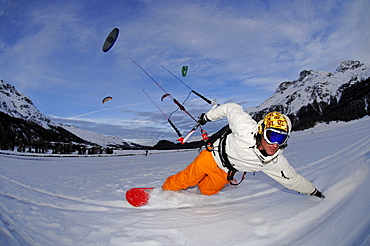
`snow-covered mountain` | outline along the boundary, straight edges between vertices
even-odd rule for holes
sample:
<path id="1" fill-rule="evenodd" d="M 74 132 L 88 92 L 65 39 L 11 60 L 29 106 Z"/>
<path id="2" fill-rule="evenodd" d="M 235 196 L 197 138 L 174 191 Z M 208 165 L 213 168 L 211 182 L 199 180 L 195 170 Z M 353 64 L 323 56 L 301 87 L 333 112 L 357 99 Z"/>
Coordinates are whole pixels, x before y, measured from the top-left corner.
<path id="1" fill-rule="evenodd" d="M 0 111 L 12 117 L 17 118 L 24 119 L 24 120 L 33 122 L 41 126 L 46 129 L 50 129 L 50 126 L 58 126 L 58 124 L 53 122 L 39 111 L 28 97 L 18 92 L 15 87 L 11 85 L 6 83 L 2 79 L 0 82 Z"/>
<path id="2" fill-rule="evenodd" d="M 343 61 L 334 73 L 322 71 L 303 70 L 297 80 L 285 82 L 281 83 L 273 95 L 260 105 L 256 107 L 246 109 L 256 119 L 260 119 L 268 112 L 272 110 L 276 110 L 288 115 L 294 119 L 294 125 L 300 129 L 311 127 L 313 122 L 332 120 L 349 120 L 362 117 L 370 114 L 369 101 L 369 90 L 370 66 L 358 61 Z M 351 114 L 356 114 L 350 117 L 345 117 Z"/>
<path id="3" fill-rule="evenodd" d="M 105 147 L 106 146 L 114 146 L 128 148 L 134 148 L 138 147 L 134 143 L 128 142 L 119 137 L 115 136 L 108 136 L 93 132 L 81 129 L 75 126 L 62 124 L 62 127 L 77 136 L 89 142 L 97 144 L 97 145 Z"/>
<path id="4" fill-rule="evenodd" d="M 106 146 L 116 146 L 128 148 L 138 146 L 133 143 L 129 143 L 118 137 L 114 136 L 108 136 L 80 129 L 74 126 L 71 126 L 55 122 L 40 112 L 29 98 L 17 91 L 15 87 L 1 80 L 0 83 L 0 111 L 11 117 L 33 123 L 43 128 L 48 131 L 58 132 L 60 134 L 64 135 L 62 139 L 67 141 L 83 143 L 85 142 L 105 147 Z M 21 129 L 25 125 L 19 126 L 19 123 L 12 123 L 18 125 L 17 128 Z M 65 133 L 62 129 L 63 129 L 69 132 L 67 137 Z M 39 135 L 36 130 L 31 134 Z M 71 135 L 77 136 L 71 138 Z M 41 139 L 41 136 L 36 137 Z M 83 140 L 81 142 L 77 139 Z"/>

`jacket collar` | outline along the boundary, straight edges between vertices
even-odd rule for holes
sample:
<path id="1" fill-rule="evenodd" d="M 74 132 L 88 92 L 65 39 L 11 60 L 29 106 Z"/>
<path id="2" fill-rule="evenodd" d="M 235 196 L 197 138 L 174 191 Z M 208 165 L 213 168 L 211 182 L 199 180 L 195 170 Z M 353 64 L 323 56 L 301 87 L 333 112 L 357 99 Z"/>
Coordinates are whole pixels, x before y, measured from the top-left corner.
<path id="1" fill-rule="evenodd" d="M 257 146 L 254 146 L 253 149 L 253 151 L 263 164 L 268 164 L 272 162 L 273 160 L 274 162 L 278 159 L 276 159 L 281 153 L 282 155 L 283 150 L 282 149 L 278 149 L 275 153 L 274 155 L 268 156 L 263 155 L 259 149 L 258 150 Z"/>

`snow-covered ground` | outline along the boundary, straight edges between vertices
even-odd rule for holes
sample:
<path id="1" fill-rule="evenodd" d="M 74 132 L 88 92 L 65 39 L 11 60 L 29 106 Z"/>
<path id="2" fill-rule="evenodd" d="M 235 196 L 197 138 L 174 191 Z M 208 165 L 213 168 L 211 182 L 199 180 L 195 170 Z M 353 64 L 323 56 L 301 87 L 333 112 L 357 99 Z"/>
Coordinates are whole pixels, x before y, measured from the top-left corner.
<path id="1" fill-rule="evenodd" d="M 166 177 L 181 170 L 197 156 L 198 151 L 170 152 L 159 154 L 140 155 L 84 158 L 74 157 L 36 157 L 9 155 L 0 155 L 0 245 L 259 245 L 370 245 L 370 118 L 366 117 L 360 120 L 344 123 L 321 124 L 312 129 L 293 133 L 285 154 L 297 171 L 310 180 L 327 196 L 325 200 L 300 194 L 286 189 L 262 173 L 248 174 L 244 182 L 236 188 L 227 185 L 219 194 L 212 196 L 204 196 L 199 194 L 196 188 L 178 192 L 166 192 L 156 189 L 150 205 L 139 208 L 130 207 L 125 200 L 125 191 L 132 187 L 160 187 Z"/>

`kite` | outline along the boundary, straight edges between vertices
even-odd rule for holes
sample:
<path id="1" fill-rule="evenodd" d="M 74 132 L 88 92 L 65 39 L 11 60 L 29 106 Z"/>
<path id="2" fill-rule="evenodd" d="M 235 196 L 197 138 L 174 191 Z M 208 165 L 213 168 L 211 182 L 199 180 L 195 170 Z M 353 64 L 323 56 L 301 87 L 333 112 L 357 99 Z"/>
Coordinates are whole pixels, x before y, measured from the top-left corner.
<path id="1" fill-rule="evenodd" d="M 170 94 L 167 93 L 165 94 L 161 97 L 161 101 L 163 101 L 166 97 L 170 95 Z"/>
<path id="2" fill-rule="evenodd" d="M 107 52 L 112 48 L 118 37 L 119 31 L 119 29 L 118 28 L 114 28 L 109 34 L 106 39 L 103 45 L 102 50 L 103 52 Z"/>
<path id="3" fill-rule="evenodd" d="M 188 69 L 188 66 L 183 66 L 182 69 L 182 76 L 185 77 L 187 73 Z"/>
<path id="4" fill-rule="evenodd" d="M 102 101 L 103 104 L 108 101 L 112 100 L 113 98 L 109 96 L 105 97 Z"/>

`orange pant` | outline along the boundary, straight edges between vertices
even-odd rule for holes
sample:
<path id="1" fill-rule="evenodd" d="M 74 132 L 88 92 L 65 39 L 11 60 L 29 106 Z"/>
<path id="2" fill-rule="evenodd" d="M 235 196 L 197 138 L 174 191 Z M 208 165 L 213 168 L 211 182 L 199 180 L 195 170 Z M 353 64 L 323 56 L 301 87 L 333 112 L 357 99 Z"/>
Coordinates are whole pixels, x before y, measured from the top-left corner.
<path id="1" fill-rule="evenodd" d="M 167 178 L 165 182 L 162 187 L 163 190 L 169 190 L 176 191 L 180 190 L 185 189 L 192 186 L 198 185 L 201 193 L 205 195 L 212 195 L 217 193 L 228 183 L 227 178 L 227 173 L 218 167 L 212 155 L 212 152 L 206 151 L 208 150 L 203 150 L 195 160 L 188 166 L 182 171 L 178 173 Z"/>

